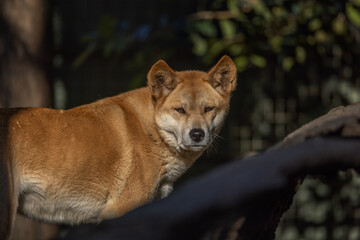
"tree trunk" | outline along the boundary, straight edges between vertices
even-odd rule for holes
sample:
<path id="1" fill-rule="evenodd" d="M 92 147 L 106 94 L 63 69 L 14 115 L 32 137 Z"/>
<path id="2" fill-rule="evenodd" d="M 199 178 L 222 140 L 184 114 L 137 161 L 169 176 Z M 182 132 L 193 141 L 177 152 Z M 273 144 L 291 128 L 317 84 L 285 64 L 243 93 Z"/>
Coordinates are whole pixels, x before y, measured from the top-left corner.
<path id="1" fill-rule="evenodd" d="M 46 106 L 51 105 L 50 96 L 50 91 L 47 77 L 46 56 L 46 42 L 44 38 L 45 34 L 47 16 L 45 0 L 0 0 L 0 107 Z"/>
<path id="2" fill-rule="evenodd" d="M 51 90 L 47 65 L 49 58 L 48 43 L 45 38 L 48 20 L 47 9 L 47 1 L 43 0 L 0 0 L 0 107 L 43 107 L 51 105 Z M 45 224 L 17 215 L 15 225 L 13 230 L 12 239 L 48 239 L 56 237 L 58 230 L 56 225 Z"/>

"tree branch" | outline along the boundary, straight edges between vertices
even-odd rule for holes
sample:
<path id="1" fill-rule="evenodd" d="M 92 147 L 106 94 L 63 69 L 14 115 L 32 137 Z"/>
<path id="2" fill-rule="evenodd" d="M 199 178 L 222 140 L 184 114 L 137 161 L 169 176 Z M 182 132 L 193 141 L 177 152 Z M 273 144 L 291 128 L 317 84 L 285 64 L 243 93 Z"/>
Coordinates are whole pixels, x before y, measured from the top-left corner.
<path id="1" fill-rule="evenodd" d="M 66 239 L 79 239 L 80 237 L 88 239 L 125 239 L 129 240 L 142 239 L 152 239 L 156 240 L 169 239 L 199 239 L 209 232 L 216 226 L 224 229 L 234 227 L 226 225 L 238 219 L 238 223 L 236 237 L 243 239 L 272 239 L 279 219 L 288 206 L 282 206 L 283 202 L 289 201 L 295 191 L 296 179 L 309 173 L 314 174 L 322 172 L 329 167 L 337 169 L 345 169 L 360 166 L 360 140 L 352 140 L 339 138 L 333 139 L 323 138 L 311 140 L 288 147 L 279 149 L 274 149 L 260 155 L 235 161 L 188 183 L 165 199 L 144 206 L 118 219 L 103 222 L 98 225 L 84 226 L 70 232 Z M 274 216 L 274 211 L 278 210 L 279 214 Z"/>
<path id="2" fill-rule="evenodd" d="M 201 11 L 196 13 L 195 13 L 188 16 L 188 19 L 192 21 L 197 20 L 211 20 L 216 19 L 220 20 L 225 19 L 231 19 L 235 18 L 239 16 L 236 12 L 230 11 Z"/>

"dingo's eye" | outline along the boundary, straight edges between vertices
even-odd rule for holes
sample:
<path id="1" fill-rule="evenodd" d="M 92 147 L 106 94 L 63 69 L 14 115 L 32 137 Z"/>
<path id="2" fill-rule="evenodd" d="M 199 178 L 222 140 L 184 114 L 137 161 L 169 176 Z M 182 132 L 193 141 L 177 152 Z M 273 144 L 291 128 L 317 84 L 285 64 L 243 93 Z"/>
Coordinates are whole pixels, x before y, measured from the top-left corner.
<path id="1" fill-rule="evenodd" d="M 182 114 L 185 114 L 186 112 L 184 108 L 175 108 L 176 111 Z"/>
<path id="2" fill-rule="evenodd" d="M 213 106 L 210 107 L 206 107 L 204 110 L 205 113 L 208 112 L 212 111 L 215 107 L 211 107 Z"/>

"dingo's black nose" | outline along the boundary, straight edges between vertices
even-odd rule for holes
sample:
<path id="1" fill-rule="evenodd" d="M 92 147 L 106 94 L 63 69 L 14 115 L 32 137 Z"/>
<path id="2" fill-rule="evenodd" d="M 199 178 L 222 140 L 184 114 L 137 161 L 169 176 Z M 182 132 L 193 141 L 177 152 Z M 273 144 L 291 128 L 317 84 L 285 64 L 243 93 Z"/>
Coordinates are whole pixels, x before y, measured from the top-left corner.
<path id="1" fill-rule="evenodd" d="M 189 134 L 192 140 L 196 142 L 199 142 L 204 138 L 205 134 L 204 130 L 200 129 L 196 128 L 198 129 L 192 129 Z"/>

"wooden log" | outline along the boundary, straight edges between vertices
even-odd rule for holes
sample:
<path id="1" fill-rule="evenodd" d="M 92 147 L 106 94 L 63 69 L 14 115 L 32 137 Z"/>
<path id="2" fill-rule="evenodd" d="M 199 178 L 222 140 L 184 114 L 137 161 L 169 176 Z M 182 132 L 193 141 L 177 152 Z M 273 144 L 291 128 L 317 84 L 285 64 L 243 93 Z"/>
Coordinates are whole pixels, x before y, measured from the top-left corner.
<path id="1" fill-rule="evenodd" d="M 330 167 L 337 169 L 344 169 L 360 166 L 360 140 L 332 139 L 321 138 L 308 141 L 284 148 L 277 149 L 257 156 L 235 161 L 204 176 L 193 180 L 176 191 L 167 198 L 142 207 L 120 218 L 103 222 L 98 225 L 83 226 L 70 232 L 66 239 L 77 239 L 81 237 L 89 239 L 163 239 L 199 239 L 215 230 L 220 237 L 216 238 L 215 233 L 208 239 L 226 239 L 230 233 L 241 239 L 273 239 L 275 230 L 280 217 L 285 210 L 281 204 L 291 202 L 288 192 L 294 194 L 293 182 L 299 176 L 309 173 L 315 174 L 323 171 L 325 167 Z M 236 232 L 230 230 L 236 228 Z M 238 227 L 233 225 L 237 223 Z"/>

